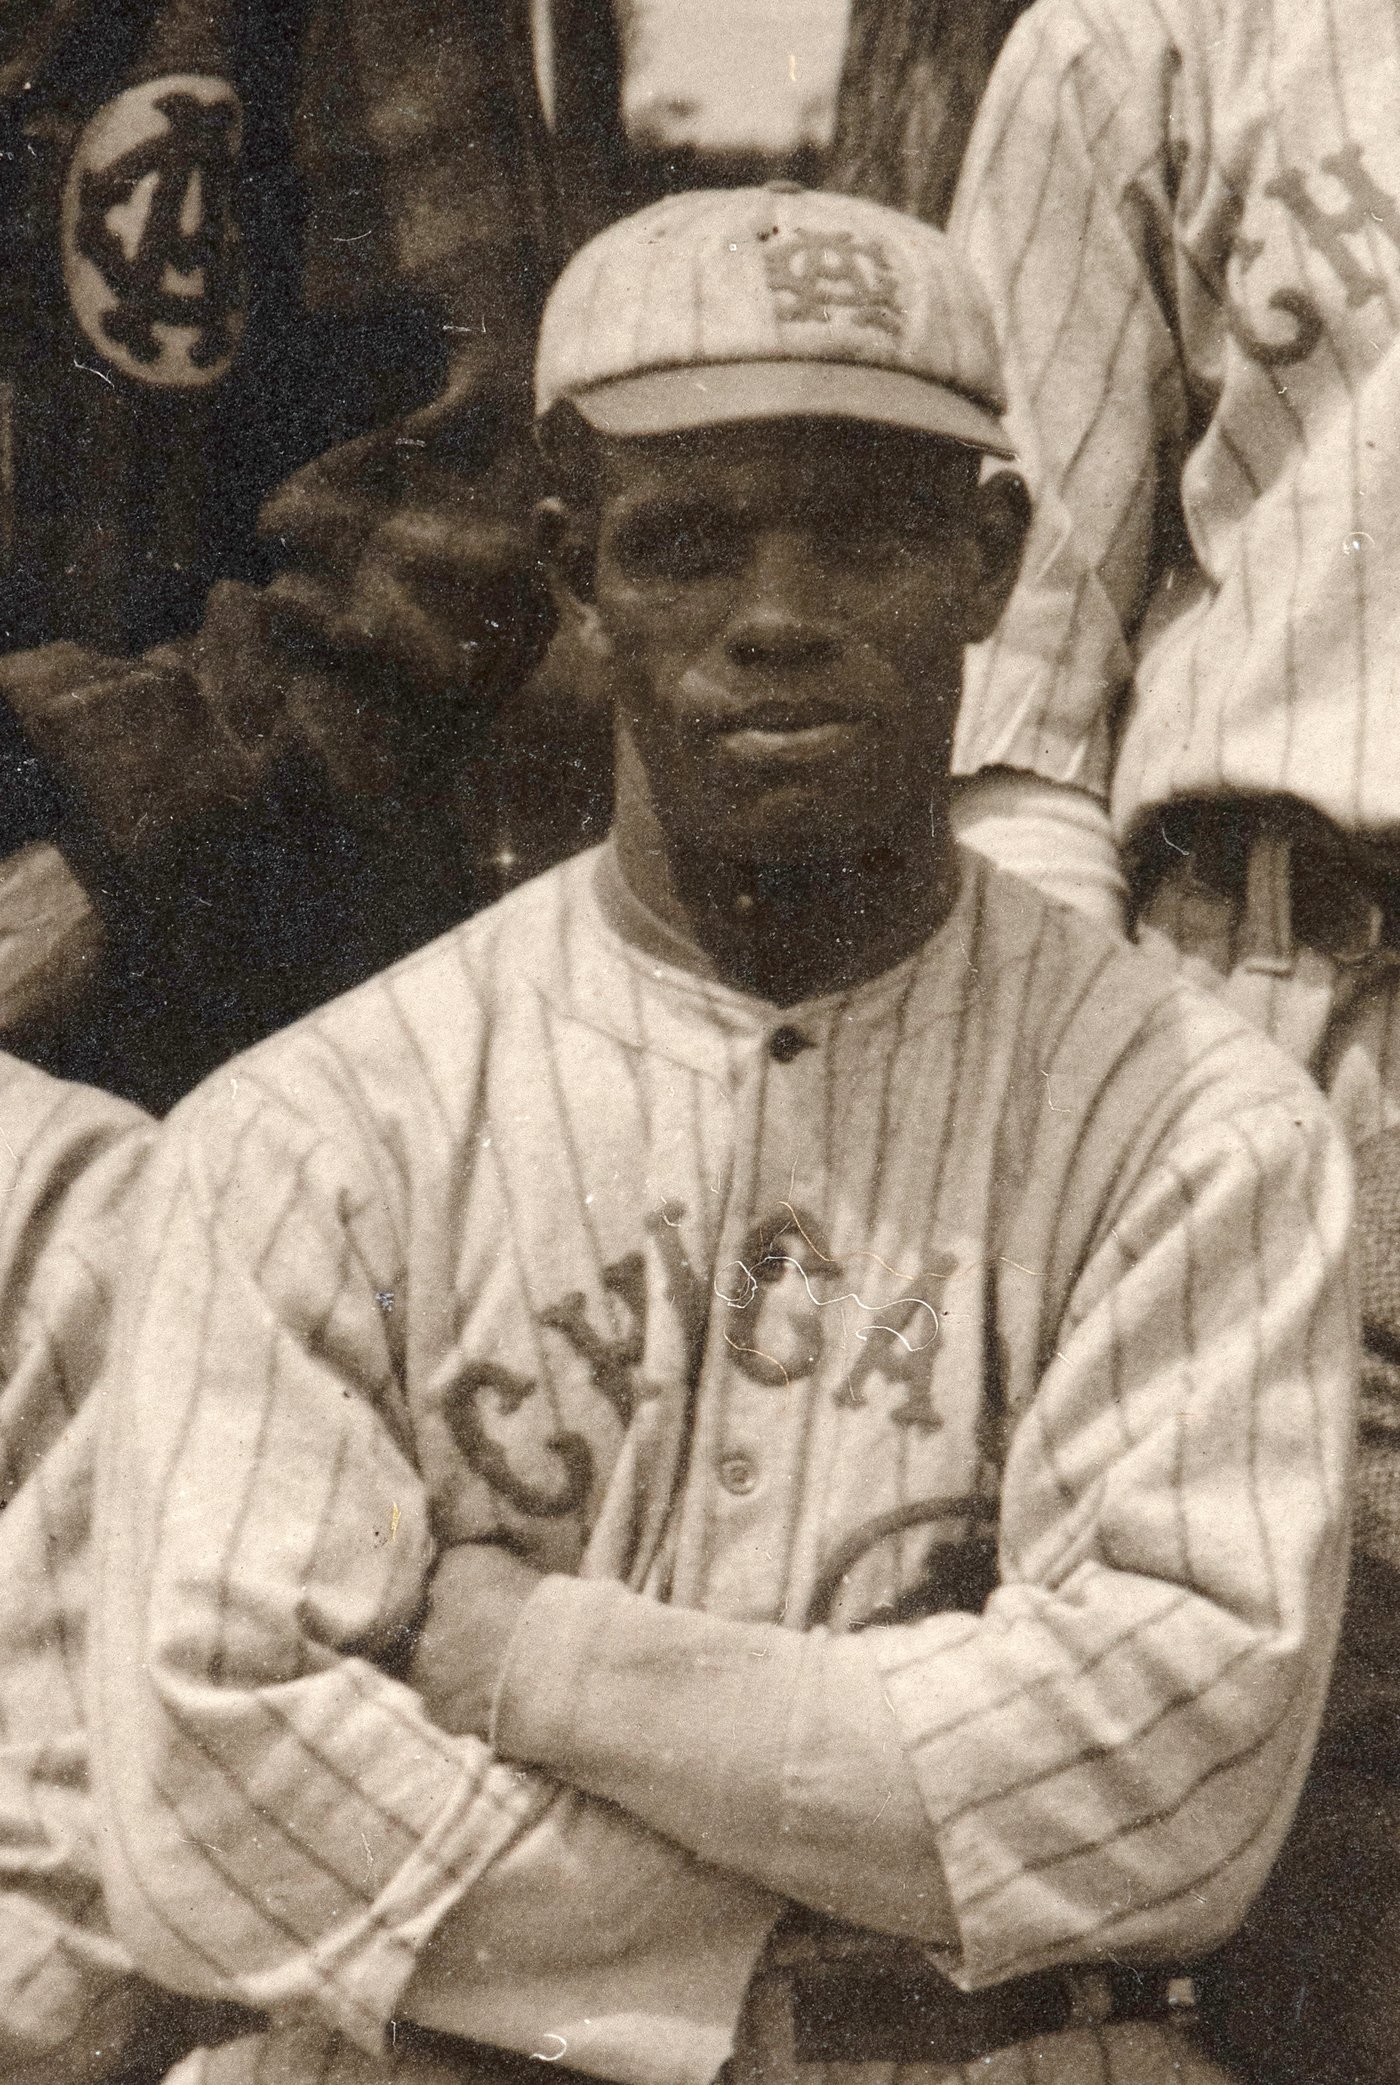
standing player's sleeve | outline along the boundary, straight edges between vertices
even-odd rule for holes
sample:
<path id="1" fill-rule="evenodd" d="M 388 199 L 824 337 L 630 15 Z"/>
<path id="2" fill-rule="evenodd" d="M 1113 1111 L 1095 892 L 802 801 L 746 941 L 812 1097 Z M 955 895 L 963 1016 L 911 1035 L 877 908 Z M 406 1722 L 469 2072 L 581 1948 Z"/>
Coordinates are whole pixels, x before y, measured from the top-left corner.
<path id="1" fill-rule="evenodd" d="M 433 2024 L 530 2051 L 564 2019 L 596 2026 L 616 2077 L 632 2085 L 703 2085 L 726 2055 L 750 1970 L 777 1906 L 597 1805 L 558 1801 L 552 1784 L 496 1763 L 482 1743 L 445 1734 L 397 1677 L 434 1560 L 428 1497 L 412 1458 L 401 1386 L 402 1193 L 379 1176 L 392 1162 L 299 1089 L 295 1107 L 242 1063 L 198 1094 L 168 1125 L 146 1195 L 148 1279 L 129 1322 L 129 1360 L 112 1387 L 98 1498 L 100 1606 L 91 1701 L 105 1876 L 114 1926 L 142 1968 L 176 1990 L 316 2016 L 375 2052 L 422 1959 L 430 1973 L 417 1986 Z"/>
<path id="2" fill-rule="evenodd" d="M 1139 10 L 1128 27 L 1115 23 L 1107 0 L 1062 7 L 1051 2 L 1018 23 L 998 61 L 969 146 L 950 227 L 987 288 L 996 319 L 1010 404 L 1009 426 L 1035 499 L 1035 513 L 1018 586 L 995 636 L 970 654 L 954 762 L 962 775 L 997 765 L 1025 770 L 1108 797 L 1115 713 L 1132 677 L 1128 646 L 1144 609 L 1164 490 L 1172 487 L 1185 423 L 1185 400 L 1165 280 L 1153 263 L 1170 241 L 1167 140 L 1172 75 L 1168 52 L 1151 41 L 1155 12 Z"/>
<path id="3" fill-rule="evenodd" d="M 1166 1959 L 1207 1949 L 1230 1932 L 1264 1878 L 1286 1830 L 1317 1727 L 1342 1603 L 1355 1332 L 1347 1272 L 1351 1177 L 1323 1103 L 1297 1080 L 1265 1099 L 1173 1138 L 1132 1187 L 1099 1207 L 1098 1238 L 1060 1315 L 1044 1325 L 1041 1373 L 1015 1423 L 1003 1481 L 999 1585 L 982 1615 L 945 1614 L 848 1638 L 667 1609 L 617 1586 L 547 1578 L 530 1599 L 502 1685 L 496 1735 L 503 1750 L 617 1802 L 694 1850 L 819 1908 L 902 1931 L 921 1886 L 930 1912 L 923 1938 L 951 1943 L 950 1973 L 971 1987 L 1057 1963 L 1135 1950 Z M 1007 1268 L 1031 1271 L 1030 1237 L 1004 1245 Z M 927 1832 L 907 1832 L 908 1786 L 916 1788 Z M 1072 1173 L 1063 1187 L 1069 1226 L 1086 1183 Z M 944 1888 L 930 1890 L 925 1837 L 932 1836 Z M 897 1725 L 904 1778 L 887 1745 Z"/>
<path id="4" fill-rule="evenodd" d="M 1055 901 L 1072 905 L 1111 931 L 1124 932 L 1127 890 L 1122 864 L 1105 807 L 1088 792 L 1075 785 L 1048 781 L 1028 772 L 997 767 L 963 779 L 954 792 L 950 807 L 954 833 L 961 843 L 983 853 L 1004 870 L 1034 884 Z"/>

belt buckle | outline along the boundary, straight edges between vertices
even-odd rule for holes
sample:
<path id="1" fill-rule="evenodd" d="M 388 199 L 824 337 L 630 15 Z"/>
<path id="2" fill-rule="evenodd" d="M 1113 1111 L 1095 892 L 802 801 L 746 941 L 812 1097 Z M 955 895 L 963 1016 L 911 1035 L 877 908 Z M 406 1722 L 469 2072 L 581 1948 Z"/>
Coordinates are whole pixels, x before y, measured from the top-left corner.
<path id="1" fill-rule="evenodd" d="M 1176 2024 L 1189 2025 L 1195 2018 L 1199 2010 L 1200 1996 L 1196 1978 L 1188 1973 L 1169 1976 L 1166 1985 L 1165 2000 L 1169 2018 Z"/>
<path id="2" fill-rule="evenodd" d="M 1385 916 L 1381 905 L 1373 898 L 1367 901 L 1365 929 L 1359 943 L 1352 942 L 1332 951 L 1334 961 L 1345 967 L 1357 967 L 1369 961 L 1383 945 L 1385 929 Z"/>

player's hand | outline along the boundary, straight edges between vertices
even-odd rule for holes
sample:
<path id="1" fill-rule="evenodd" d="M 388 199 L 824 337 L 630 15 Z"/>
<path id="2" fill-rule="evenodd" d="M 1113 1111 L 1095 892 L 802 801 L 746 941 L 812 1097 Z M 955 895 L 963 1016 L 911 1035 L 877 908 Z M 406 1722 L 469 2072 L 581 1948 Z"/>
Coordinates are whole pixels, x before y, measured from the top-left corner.
<path id="1" fill-rule="evenodd" d="M 429 1584 L 426 1610 L 407 1672 L 408 1683 L 419 1692 L 433 1721 L 452 1734 L 488 1738 L 498 1680 L 522 1610 L 542 1574 L 496 1543 L 468 1543 L 444 1550 Z"/>

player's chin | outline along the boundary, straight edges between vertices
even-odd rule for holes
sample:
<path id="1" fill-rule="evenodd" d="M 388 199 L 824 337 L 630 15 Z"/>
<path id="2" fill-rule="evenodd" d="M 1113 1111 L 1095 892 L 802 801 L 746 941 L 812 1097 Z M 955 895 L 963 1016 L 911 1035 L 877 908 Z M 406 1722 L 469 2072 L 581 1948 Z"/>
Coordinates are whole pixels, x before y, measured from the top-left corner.
<path id="1" fill-rule="evenodd" d="M 837 793 L 800 781 L 789 781 L 722 802 L 717 808 L 709 830 L 715 851 L 731 859 L 760 867 L 803 866 L 857 861 L 879 836 L 879 822 L 871 816 L 864 791 Z"/>
<path id="2" fill-rule="evenodd" d="M 712 770 L 707 794 L 724 824 L 735 836 L 746 836 L 752 856 L 757 860 L 853 859 L 890 828 L 894 815 L 918 788 L 914 771 L 922 766 L 917 743 L 892 731 L 869 728 L 824 758 L 756 763 L 740 770 L 727 763 Z"/>

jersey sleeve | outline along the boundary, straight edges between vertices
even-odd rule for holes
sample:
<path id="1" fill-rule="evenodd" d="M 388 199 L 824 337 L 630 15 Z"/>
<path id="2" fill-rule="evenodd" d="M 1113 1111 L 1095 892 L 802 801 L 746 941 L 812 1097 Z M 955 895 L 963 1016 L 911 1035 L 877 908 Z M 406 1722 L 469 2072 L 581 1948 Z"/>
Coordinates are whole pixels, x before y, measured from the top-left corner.
<path id="1" fill-rule="evenodd" d="M 666 1609 L 613 1586 L 547 1580 L 528 1609 L 504 1681 L 497 1738 L 503 1749 L 626 1805 L 655 1828 L 825 1910 L 904 1932 L 922 1891 L 927 1941 L 949 1945 L 948 1970 L 965 1986 L 1102 1955 L 1191 1956 L 1227 1935 L 1263 1881 L 1290 1819 L 1319 1718 L 1341 1607 L 1355 1334 L 1346 1266 L 1351 1184 L 1344 1151 L 1319 1102 L 1291 1080 L 1281 1094 L 1175 1138 L 1108 1215 L 1047 1343 L 1042 1375 L 1016 1423 L 1002 1484 L 1000 1584 L 981 1615 L 943 1614 L 846 1638 Z M 918 1791 L 923 1830 L 900 1829 L 911 1783 Z M 869 1885 L 882 1857 L 889 1869 L 882 1910 Z"/>
<path id="2" fill-rule="evenodd" d="M 7 1505 L 78 1410 L 98 1373 L 105 1350 L 116 1265 L 111 1236 L 129 1216 L 153 1126 L 137 1109 L 105 1093 L 56 1080 L 28 1064 L 0 1052 L 0 1506 Z"/>
<path id="3" fill-rule="evenodd" d="M 112 1388 L 99 1482 L 100 1625 L 91 1701 L 105 1876 L 114 1927 L 143 1970 L 176 1990 L 319 2018 L 374 2052 L 432 1939 L 442 1948 L 415 1993 L 437 2025 L 531 2051 L 564 2014 L 589 2012 L 585 1988 L 601 1958 L 624 2019 L 629 1941 L 646 1959 L 641 1980 L 655 2014 L 663 1940 L 674 1949 L 665 2063 L 650 2021 L 633 2048 L 617 2028 L 618 2076 L 633 2085 L 702 2085 L 725 2055 L 750 1969 L 776 1909 L 759 1893 L 658 1842 L 638 1861 L 639 1826 L 556 1802 L 553 1784 L 496 1762 L 483 1744 L 435 1727 L 416 1692 L 396 1678 L 435 1557 L 429 1506 L 401 1396 L 401 1200 L 377 1171 L 392 1162 L 329 1113 L 310 1080 L 295 1102 L 269 1087 L 245 1059 L 200 1092 L 170 1125 L 145 1198 L 145 1288 L 128 1321 L 129 1361 Z M 535 1942 L 520 1912 L 532 1885 L 540 1928 L 554 1933 L 559 1967 L 535 2014 L 511 1980 L 512 1948 Z M 692 1957 L 705 1964 L 692 2014 L 678 1976 Z"/>
<path id="4" fill-rule="evenodd" d="M 955 752 L 957 772 L 1007 765 L 1108 796 L 1116 714 L 1131 680 L 1131 644 L 1144 610 L 1164 498 L 1174 496 L 1173 462 L 1183 436 L 1185 400 L 1161 258 L 1169 237 L 1168 136 L 1171 66 L 1155 10 L 1134 7 L 1126 24 L 1096 0 L 1036 8 L 1015 28 L 996 66 L 968 149 L 950 227 L 988 290 L 997 325 L 1010 404 L 1008 424 L 1036 503 L 1021 578 L 996 634 L 970 653 Z"/>
<path id="5" fill-rule="evenodd" d="M 89 1505 L 95 1406 L 89 1395 L 106 1345 L 122 1235 L 152 1128 L 134 1109 L 106 1094 L 63 1084 L 25 1063 L 0 1054 L 0 1845 L 0 2073 L 20 2081 L 61 2080 L 83 2085 L 132 2061 L 155 1995 L 135 1977 L 103 1918 L 86 1784 L 81 1676 L 87 1616 Z"/>
<path id="6" fill-rule="evenodd" d="M 569 2067 L 623 2085 L 708 2085 L 731 2052 L 742 2002 L 780 1902 L 765 1891 L 679 1848 L 606 1802 L 563 1788 L 538 1823 L 508 1848 L 450 1912 L 421 1956 L 399 2012 L 419 2024 L 545 2060 L 567 2058 Z"/>
<path id="7" fill-rule="evenodd" d="M 1125 932 L 1127 889 L 1122 863 L 1105 807 L 1091 794 L 1074 785 L 1049 782 L 1026 771 L 995 768 L 982 771 L 958 784 L 950 802 L 951 825 L 960 843 L 982 853 L 1002 869 L 1034 884 L 1055 902 L 1072 905 L 1114 933 Z"/>

